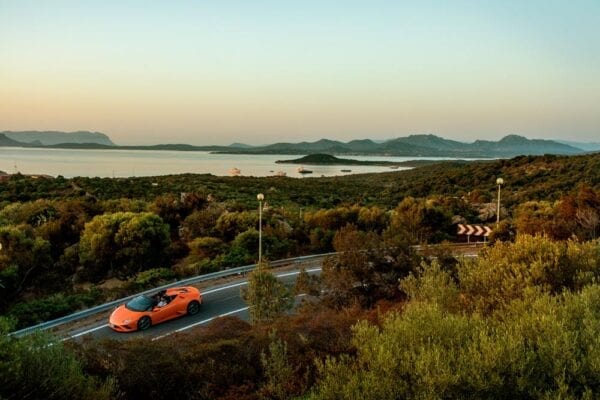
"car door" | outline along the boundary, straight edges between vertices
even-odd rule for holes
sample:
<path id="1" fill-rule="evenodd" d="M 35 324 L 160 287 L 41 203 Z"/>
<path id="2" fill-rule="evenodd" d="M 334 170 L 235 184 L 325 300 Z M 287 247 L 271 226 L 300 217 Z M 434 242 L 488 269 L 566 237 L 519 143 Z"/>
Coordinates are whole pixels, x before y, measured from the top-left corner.
<path id="1" fill-rule="evenodd" d="M 174 317 L 176 314 L 173 305 L 173 300 L 171 302 L 162 307 L 154 307 L 152 314 L 153 323 L 159 323 Z"/>

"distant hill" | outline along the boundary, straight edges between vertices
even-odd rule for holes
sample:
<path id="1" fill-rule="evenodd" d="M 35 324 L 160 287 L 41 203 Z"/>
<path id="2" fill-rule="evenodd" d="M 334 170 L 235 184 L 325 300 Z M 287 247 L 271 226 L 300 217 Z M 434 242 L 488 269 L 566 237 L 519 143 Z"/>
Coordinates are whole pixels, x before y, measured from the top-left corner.
<path id="1" fill-rule="evenodd" d="M 571 141 L 557 140 L 557 142 L 575 147 L 587 151 L 600 151 L 600 142 L 579 142 Z"/>
<path id="2" fill-rule="evenodd" d="M 447 139 L 433 135 L 412 135 L 380 142 L 367 139 L 344 142 L 327 139 L 310 142 L 305 141 L 297 143 L 282 142 L 263 146 L 251 146 L 241 143 L 234 143 L 228 146 L 198 146 L 186 144 L 171 144 L 120 146 L 115 145 L 106 135 L 95 132 L 14 132 L 6 131 L 1 133 L 0 146 L 44 147 L 78 149 L 124 149 L 147 150 L 204 151 L 232 154 L 287 154 L 292 155 L 315 154 L 393 156 L 424 157 L 489 158 L 507 158 L 522 155 L 542 155 L 546 154 L 563 155 L 571 155 L 586 152 L 580 148 L 551 140 L 530 139 L 515 135 L 509 135 L 498 141 L 478 140 L 472 143 L 466 143 Z"/>
<path id="3" fill-rule="evenodd" d="M 235 142 L 235 143 L 230 144 L 229 147 L 234 148 L 252 148 L 253 146 L 247 144 Z"/>
<path id="4" fill-rule="evenodd" d="M 532 139 L 528 139 L 524 137 L 516 135 L 509 135 L 497 142 L 480 140 L 475 141 L 471 146 L 474 150 L 485 152 L 495 152 L 501 154 L 528 155 L 556 154 L 569 155 L 583 152 L 581 149 L 554 141 L 550 140 Z"/>
<path id="5" fill-rule="evenodd" d="M 433 135 L 412 135 L 378 143 L 368 139 L 362 140 L 354 140 L 346 143 L 338 141 L 323 139 L 313 142 L 287 143 L 280 143 L 243 149 L 235 148 L 229 148 L 219 152 L 246 154 L 304 154 L 323 153 L 341 155 L 376 155 L 399 156 L 426 156 L 449 157 L 511 157 L 521 155 L 541 155 L 546 154 L 569 155 L 583 153 L 581 149 L 565 144 L 550 140 L 528 139 L 524 137 L 510 134 L 499 141 L 478 140 L 472 143 L 466 143 L 446 139 Z"/>
<path id="6" fill-rule="evenodd" d="M 423 148 L 430 148 L 442 150 L 464 151 L 467 144 L 460 142 L 446 139 L 430 134 L 428 135 L 412 135 L 395 139 L 388 141 L 388 145 L 395 143 L 407 144 Z"/>
<path id="7" fill-rule="evenodd" d="M 28 145 L 26 144 L 12 139 L 6 135 L 2 133 L 0 133 L 0 146 L 9 147 L 24 147 Z"/>
<path id="8" fill-rule="evenodd" d="M 5 131 L 0 133 L 5 135 L 9 138 L 24 143 L 30 143 L 36 145 L 54 145 L 66 143 L 88 143 L 99 144 L 109 146 L 116 146 L 107 135 L 99 132 L 80 131 L 72 132 L 48 131 Z"/>

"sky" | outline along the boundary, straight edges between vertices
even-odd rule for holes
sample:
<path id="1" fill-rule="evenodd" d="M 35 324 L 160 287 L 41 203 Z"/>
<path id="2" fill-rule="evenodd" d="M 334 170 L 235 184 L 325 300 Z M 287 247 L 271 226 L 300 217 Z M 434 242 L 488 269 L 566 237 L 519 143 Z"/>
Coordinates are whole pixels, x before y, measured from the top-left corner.
<path id="1" fill-rule="evenodd" d="M 118 144 L 188 143 L 192 144 L 271 143 L 276 141 L 386 139 L 413 134 L 433 134 L 457 140 L 498 139 L 510 133 L 535 138 L 600 141 L 600 0 L 530 0 L 312 1 L 261 0 L 135 1 L 0 0 L 0 130 L 87 130 L 105 132 Z"/>

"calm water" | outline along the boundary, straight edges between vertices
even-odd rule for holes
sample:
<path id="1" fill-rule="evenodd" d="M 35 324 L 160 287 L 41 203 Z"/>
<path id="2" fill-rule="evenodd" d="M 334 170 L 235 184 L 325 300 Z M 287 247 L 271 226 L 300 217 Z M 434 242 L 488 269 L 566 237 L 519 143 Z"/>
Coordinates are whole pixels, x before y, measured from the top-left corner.
<path id="1" fill-rule="evenodd" d="M 92 177 L 107 177 L 150 176 L 185 173 L 208 173 L 221 176 L 228 175 L 231 168 L 240 168 L 242 176 L 268 176 L 280 171 L 286 172 L 289 177 L 302 177 L 296 170 L 299 165 L 289 164 L 275 164 L 276 160 L 299 158 L 299 156 L 281 155 L 246 155 L 212 154 L 205 152 L 157 151 L 137 150 L 82 150 L 60 149 L 39 149 L 0 147 L 0 170 L 10 173 L 17 171 L 26 174 L 45 174 L 54 176 L 61 175 L 65 177 L 83 176 Z M 361 166 L 321 166 L 306 165 L 305 168 L 314 172 L 305 176 L 333 176 L 354 173 L 381 172 L 392 171 L 389 167 Z M 345 158 L 364 160 L 404 161 L 418 159 L 416 157 L 349 156 Z M 342 172 L 341 169 L 350 169 L 352 172 Z M 426 159 L 442 159 L 433 157 Z"/>

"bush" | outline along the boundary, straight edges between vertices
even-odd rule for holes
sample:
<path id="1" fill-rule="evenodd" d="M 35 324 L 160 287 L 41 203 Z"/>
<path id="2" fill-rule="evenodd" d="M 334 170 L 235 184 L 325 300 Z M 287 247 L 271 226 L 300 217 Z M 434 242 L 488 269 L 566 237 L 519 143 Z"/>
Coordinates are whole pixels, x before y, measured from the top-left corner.
<path id="1" fill-rule="evenodd" d="M 425 302 L 437 304 L 441 309 L 449 311 L 458 311 L 460 306 L 460 292 L 458 286 L 449 272 L 442 270 L 438 262 L 435 259 L 431 264 L 423 263 L 417 274 L 412 273 L 406 278 L 400 281 L 400 289 L 407 294 L 408 298 L 416 302 Z"/>
<path id="2" fill-rule="evenodd" d="M 140 291 L 154 287 L 158 286 L 162 284 L 175 278 L 175 273 L 167 268 L 157 268 L 144 271 L 137 274 L 132 278 L 130 278 L 127 284 L 128 289 L 134 291 Z"/>
<path id="3" fill-rule="evenodd" d="M 66 294 L 60 293 L 44 298 L 16 304 L 10 308 L 8 314 L 18 320 L 16 328 L 20 329 L 67 315 L 80 309 L 88 307 L 98 303 L 102 298 L 102 293 L 93 287 L 91 290 L 85 292 L 70 294 Z"/>
<path id="4" fill-rule="evenodd" d="M 356 349 L 356 358 L 348 355 L 317 362 L 321 378 L 311 399 L 324 399 L 470 398 L 474 399 L 541 398 L 596 398 L 600 392 L 600 338 L 597 333 L 600 328 L 600 286 L 593 285 L 578 293 L 566 293 L 558 296 L 534 293 L 510 304 L 498 318 L 487 318 L 445 312 L 436 304 L 419 302 L 411 303 L 402 314 L 394 313 L 388 316 L 381 329 L 367 322 L 360 322 L 353 329 L 353 343 Z"/>
<path id="5" fill-rule="evenodd" d="M 559 293 L 565 289 L 578 289 L 600 277 L 600 242 L 581 243 L 573 240 L 558 242 L 542 236 L 519 235 L 514 243 L 499 242 L 483 251 L 477 259 L 462 261 L 458 268 L 458 273 L 461 289 L 466 298 L 468 309 L 486 314 L 504 306 L 515 299 L 522 298 L 527 289 L 534 288 L 551 293 Z"/>
<path id="6" fill-rule="evenodd" d="M 72 352 L 64 348 L 61 342 L 52 341 L 48 336 L 36 334 L 17 339 L 6 335 L 12 328 L 5 318 L 0 317 L 0 398 L 5 399 L 95 399 L 99 400 L 116 398 L 118 394 L 112 380 L 102 381 L 85 375 L 79 361 Z"/>

